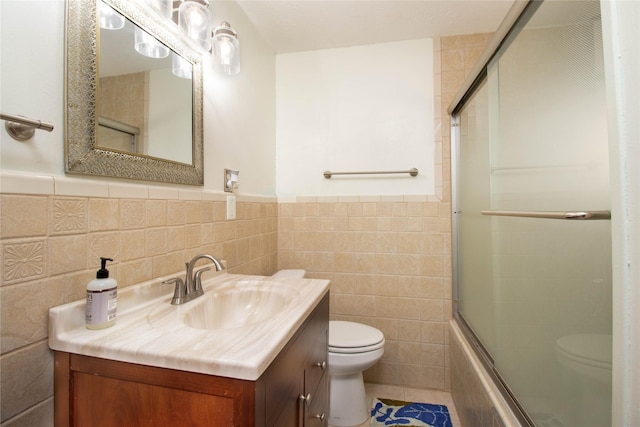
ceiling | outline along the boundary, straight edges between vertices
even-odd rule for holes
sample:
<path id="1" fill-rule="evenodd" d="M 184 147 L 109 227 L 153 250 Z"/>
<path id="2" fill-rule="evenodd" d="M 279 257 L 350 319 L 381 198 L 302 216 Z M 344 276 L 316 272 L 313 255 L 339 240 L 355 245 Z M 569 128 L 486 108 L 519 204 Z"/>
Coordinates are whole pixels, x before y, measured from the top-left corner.
<path id="1" fill-rule="evenodd" d="M 237 2 L 265 40 L 278 53 L 284 53 L 353 46 L 452 35 L 494 32 L 498 27 L 514 2 L 513 0 L 311 0 L 238 0 Z"/>

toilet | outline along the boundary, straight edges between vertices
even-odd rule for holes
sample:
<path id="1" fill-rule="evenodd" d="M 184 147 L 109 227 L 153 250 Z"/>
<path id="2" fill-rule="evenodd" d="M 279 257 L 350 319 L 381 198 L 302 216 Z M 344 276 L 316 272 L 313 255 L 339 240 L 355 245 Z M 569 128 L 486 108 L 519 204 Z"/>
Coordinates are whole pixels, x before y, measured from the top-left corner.
<path id="1" fill-rule="evenodd" d="M 573 388 L 569 394 L 574 397 L 576 401 L 572 402 L 568 417 L 575 418 L 568 424 L 586 426 L 599 425 L 610 425 L 611 399 L 612 335 L 602 334 L 576 334 L 561 337 L 556 342 L 556 357 L 568 380 L 569 386 Z"/>
<path id="2" fill-rule="evenodd" d="M 354 426 L 364 423 L 370 416 L 370 410 L 366 397 L 362 372 L 376 363 L 383 356 L 385 339 L 381 331 L 373 327 L 359 323 L 344 321 L 329 321 L 329 351 L 328 355 L 330 382 L 330 399 L 329 424 L 335 426 Z"/>
<path id="3" fill-rule="evenodd" d="M 304 278 L 305 274 L 306 274 L 306 270 L 302 269 L 284 269 L 280 270 L 270 277 L 275 280 L 282 279 L 289 279 Z"/>
<path id="4" fill-rule="evenodd" d="M 328 354 L 330 394 L 329 425 L 338 426 L 354 426 L 364 423 L 370 416 L 370 409 L 366 397 L 362 372 L 376 363 L 383 356 L 385 340 L 383 333 L 374 327 L 354 322 L 342 321 L 329 321 L 329 349 Z M 274 281 L 301 278 L 305 277 L 306 271 L 299 269 L 283 269 L 271 276 Z"/>

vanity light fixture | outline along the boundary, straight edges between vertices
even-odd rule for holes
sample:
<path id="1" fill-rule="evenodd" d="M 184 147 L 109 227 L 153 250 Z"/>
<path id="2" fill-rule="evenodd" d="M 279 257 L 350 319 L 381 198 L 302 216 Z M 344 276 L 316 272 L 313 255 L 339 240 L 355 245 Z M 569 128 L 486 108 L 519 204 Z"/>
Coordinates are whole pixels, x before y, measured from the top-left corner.
<path id="1" fill-rule="evenodd" d="M 178 25 L 182 32 L 195 42 L 205 51 L 211 50 L 211 42 L 210 38 L 211 30 L 211 15 L 208 2 L 205 0 L 183 0 L 178 9 Z M 178 77 L 190 79 L 192 77 L 191 64 L 183 58 L 174 54 L 172 60 L 172 73 Z"/>
<path id="2" fill-rule="evenodd" d="M 180 30 L 203 50 L 212 53 L 215 65 L 228 75 L 237 75 L 240 71 L 240 47 L 237 32 L 233 30 L 228 22 L 224 21 L 212 31 L 211 24 L 211 13 L 209 9 L 209 0 L 175 0 L 180 3 L 177 9 L 177 23 Z M 166 58 L 172 52 L 169 48 L 141 28 L 136 26 L 134 34 L 134 47 L 138 53 L 151 58 Z M 99 5 L 99 16 L 101 28 L 110 29 L 118 29 L 124 27 L 125 18 L 108 5 L 100 0 Z M 173 0 L 139 0 L 151 6 L 162 18 L 172 21 L 174 15 Z M 179 56 L 172 54 L 172 71 L 174 75 L 184 78 L 191 78 L 191 64 Z"/>
<path id="3" fill-rule="evenodd" d="M 224 21 L 213 30 L 213 51 L 214 61 L 216 65 L 221 67 L 224 73 L 228 75 L 235 75 L 239 73 L 240 69 L 240 48 L 237 33 L 233 30 L 228 22 Z"/>
<path id="4" fill-rule="evenodd" d="M 139 27 L 136 27 L 134 31 L 134 47 L 137 52 L 147 57 L 154 58 L 166 58 L 169 54 L 169 48 L 160 42 L 154 37 Z"/>
<path id="5" fill-rule="evenodd" d="M 185 34 L 194 41 L 205 51 L 211 50 L 211 14 L 209 10 L 209 4 L 207 0 L 186 0 L 181 3 L 178 9 L 178 25 Z"/>
<path id="6" fill-rule="evenodd" d="M 123 28 L 125 24 L 125 18 L 121 14 L 117 12 L 110 6 L 102 1 L 98 1 L 99 15 L 99 22 L 100 28 L 110 30 L 117 30 Z"/>
<path id="7" fill-rule="evenodd" d="M 215 64 L 221 68 L 225 74 L 230 75 L 238 74 L 240 70 L 239 53 L 239 44 L 237 33 L 233 30 L 228 22 L 224 21 L 211 32 L 211 15 L 208 0 L 183 0 L 178 9 L 178 23 L 183 32 L 198 44 L 203 50 L 212 52 Z"/>
<path id="8" fill-rule="evenodd" d="M 134 46 L 136 51 L 145 56 L 152 58 L 164 58 L 169 55 L 170 49 L 165 45 L 149 34 L 141 28 L 136 26 L 134 36 Z M 146 0 L 146 3 L 150 5 L 161 16 L 170 20 L 172 16 L 172 0 Z"/>

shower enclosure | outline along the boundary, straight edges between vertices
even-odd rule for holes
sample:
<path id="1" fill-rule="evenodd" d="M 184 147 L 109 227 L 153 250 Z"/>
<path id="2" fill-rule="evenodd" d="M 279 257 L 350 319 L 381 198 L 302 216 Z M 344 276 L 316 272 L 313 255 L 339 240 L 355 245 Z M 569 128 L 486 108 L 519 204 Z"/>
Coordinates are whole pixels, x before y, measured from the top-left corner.
<path id="1" fill-rule="evenodd" d="M 597 1 L 546 1 L 529 2 L 506 28 L 499 30 L 501 37 L 451 106 L 454 197 L 454 278 L 456 289 L 456 318 L 525 424 L 559 427 L 611 425 L 611 257 L 608 143 L 600 7 Z"/>

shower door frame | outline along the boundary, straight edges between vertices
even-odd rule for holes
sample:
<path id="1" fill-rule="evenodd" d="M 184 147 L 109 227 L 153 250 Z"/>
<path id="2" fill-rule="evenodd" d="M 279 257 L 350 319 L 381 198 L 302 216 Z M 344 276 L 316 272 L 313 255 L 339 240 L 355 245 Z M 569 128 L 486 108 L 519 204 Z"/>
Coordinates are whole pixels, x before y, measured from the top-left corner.
<path id="1" fill-rule="evenodd" d="M 485 50 L 450 104 L 447 110 L 450 120 L 451 149 L 452 232 L 453 254 L 452 258 L 453 300 L 453 316 L 463 334 L 511 411 L 522 426 L 536 427 L 535 423 L 521 404 L 506 382 L 497 370 L 493 358 L 483 345 L 471 327 L 459 313 L 459 301 L 457 244 L 459 235 L 457 215 L 459 211 L 458 207 L 457 180 L 458 175 L 460 132 L 460 114 L 469 99 L 475 94 L 477 89 L 487 80 L 489 65 L 505 45 L 509 45 L 518 35 L 520 31 L 542 4 L 544 0 L 516 0 Z"/>

